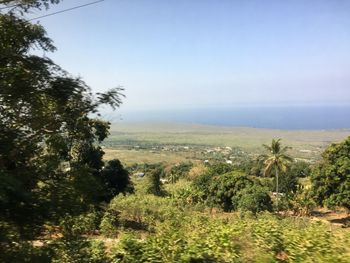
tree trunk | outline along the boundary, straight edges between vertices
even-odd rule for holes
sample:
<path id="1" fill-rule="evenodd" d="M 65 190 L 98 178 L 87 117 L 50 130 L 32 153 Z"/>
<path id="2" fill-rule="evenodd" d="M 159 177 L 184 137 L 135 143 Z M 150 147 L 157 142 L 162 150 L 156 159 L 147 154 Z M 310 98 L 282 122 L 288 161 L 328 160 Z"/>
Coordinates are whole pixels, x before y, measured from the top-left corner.
<path id="1" fill-rule="evenodd" d="M 279 211 L 279 186 L 278 169 L 279 168 L 275 167 L 276 183 L 276 202 L 277 214 Z"/>

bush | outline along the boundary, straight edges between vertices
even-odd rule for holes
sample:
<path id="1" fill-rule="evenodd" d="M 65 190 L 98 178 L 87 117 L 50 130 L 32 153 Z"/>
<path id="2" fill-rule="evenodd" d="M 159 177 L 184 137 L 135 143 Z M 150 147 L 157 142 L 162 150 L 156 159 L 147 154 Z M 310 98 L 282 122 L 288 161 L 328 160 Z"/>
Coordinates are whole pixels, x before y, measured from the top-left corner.
<path id="1" fill-rule="evenodd" d="M 187 176 L 193 165 L 191 162 L 185 163 L 186 162 L 182 162 L 171 167 L 170 171 L 167 173 L 167 177 L 168 179 L 171 183 L 175 183 L 180 179 L 187 177 Z"/>
<path id="2" fill-rule="evenodd" d="M 111 262 L 106 253 L 106 249 L 102 241 L 93 240 L 89 240 L 81 238 L 72 240 L 70 239 L 63 239 L 57 240 L 49 246 L 53 249 L 54 253 L 51 263 L 70 263 L 74 262 L 85 263 L 106 263 Z"/>
<path id="3" fill-rule="evenodd" d="M 229 211 L 238 209 L 232 201 L 233 198 L 242 190 L 247 187 L 251 186 L 255 183 L 242 173 L 243 172 L 236 171 L 219 176 L 214 177 L 210 185 L 210 198 L 212 199 L 213 203 L 219 205 L 225 211 Z"/>
<path id="4" fill-rule="evenodd" d="M 316 202 L 321 205 L 325 205 L 331 207 L 342 206 L 350 210 L 350 176 L 349 178 L 350 170 L 350 136 L 346 140 L 340 143 L 331 145 L 326 149 L 322 155 L 322 161 L 313 169 L 311 179 L 313 196 Z"/>
<path id="5" fill-rule="evenodd" d="M 299 185 L 299 179 L 308 176 L 310 173 L 310 166 L 308 163 L 301 161 L 297 161 L 292 163 L 290 167 L 284 172 L 283 172 L 279 178 L 279 191 L 288 195 L 292 195 L 296 193 L 298 189 Z M 275 191 L 276 187 L 276 179 L 274 176 L 273 181 L 273 185 L 271 189 L 273 191 Z"/>
<path id="6" fill-rule="evenodd" d="M 303 178 L 309 176 L 311 173 L 311 169 L 310 164 L 304 161 L 296 161 L 294 162 L 293 162 L 290 168 L 291 174 L 292 172 L 295 176 L 299 178 Z"/>
<path id="7" fill-rule="evenodd" d="M 176 188 L 173 192 L 173 200 L 176 205 L 184 207 L 187 206 L 191 206 L 191 209 L 198 209 L 196 208 L 202 209 L 205 205 L 205 201 L 203 198 L 203 192 L 191 184 L 190 184 L 177 189 Z"/>
<path id="8" fill-rule="evenodd" d="M 131 195 L 127 196 L 119 195 L 112 200 L 105 214 L 102 219 L 101 226 L 101 230 L 104 235 L 111 236 L 115 235 L 120 228 L 128 229 L 152 231 L 156 224 L 172 218 L 177 214 L 181 214 L 182 213 L 172 202 L 170 198 L 163 198 L 152 195 Z"/>
<path id="9" fill-rule="evenodd" d="M 208 171 L 208 167 L 203 164 L 197 164 L 195 165 L 189 170 L 188 175 L 188 179 L 192 180 L 204 174 Z"/>
<path id="10" fill-rule="evenodd" d="M 312 197 L 312 195 L 309 189 L 305 189 L 301 187 L 299 187 L 299 188 L 295 194 L 292 199 L 289 200 L 289 205 L 294 214 L 295 215 L 302 216 L 306 216 L 310 215 L 311 211 L 315 208 L 316 204 Z"/>
<path id="11" fill-rule="evenodd" d="M 193 185 L 197 192 L 201 194 L 201 199 L 203 200 L 207 200 L 209 197 L 211 193 L 210 184 L 211 186 L 213 176 L 209 173 L 207 172 L 197 177 L 196 176 L 193 182 Z"/>
<path id="12" fill-rule="evenodd" d="M 232 202 L 237 209 L 237 210 L 242 211 L 249 211 L 255 214 L 259 212 L 266 211 L 271 211 L 272 209 L 272 203 L 268 190 L 258 185 L 253 185 L 253 186 L 245 188 L 239 192 L 238 193 L 237 195 L 232 198 Z"/>
<path id="13" fill-rule="evenodd" d="M 279 192 L 287 195 L 291 195 L 295 193 L 297 191 L 298 187 L 298 178 L 297 176 L 292 170 L 288 169 L 287 171 L 282 173 L 280 177 L 279 175 Z M 272 187 L 271 189 L 274 193 L 276 190 L 276 177 L 274 177 L 272 181 Z"/>
<path id="14" fill-rule="evenodd" d="M 34 247 L 32 242 L 20 241 L 22 242 L 5 243 L 1 243 L 0 252 L 0 262 L 31 262 L 50 263 L 53 256 L 53 251 L 47 246 Z"/>
<path id="15" fill-rule="evenodd" d="M 87 213 L 76 216 L 67 215 L 60 220 L 59 225 L 60 233 L 66 238 L 73 238 L 88 234 L 93 234 L 98 228 L 101 217 L 101 213 L 94 211 Z"/>
<path id="16" fill-rule="evenodd" d="M 148 181 L 148 184 L 146 192 L 149 194 L 152 194 L 158 196 L 162 196 L 166 194 L 166 193 L 160 180 L 163 177 L 164 173 L 164 169 L 162 168 L 154 168 L 146 177 Z"/>
<path id="17" fill-rule="evenodd" d="M 348 258 L 350 237 L 344 236 L 342 238 L 329 232 L 327 225 L 302 219 L 281 219 L 268 213 L 264 213 L 252 218 L 247 217 L 239 218 L 234 216 L 222 219 L 210 217 L 202 214 L 193 214 L 179 218 L 170 219 L 163 223 L 158 224 L 155 229 L 155 233 L 141 240 L 131 236 L 122 239 L 112 250 L 112 257 L 115 262 L 222 262 L 330 262 L 343 263 L 348 262 Z"/>
<path id="18" fill-rule="evenodd" d="M 209 165 L 208 170 L 208 174 L 213 175 L 211 176 L 216 176 L 221 175 L 232 172 L 236 169 L 233 165 L 225 163 L 215 163 L 211 165 Z"/>

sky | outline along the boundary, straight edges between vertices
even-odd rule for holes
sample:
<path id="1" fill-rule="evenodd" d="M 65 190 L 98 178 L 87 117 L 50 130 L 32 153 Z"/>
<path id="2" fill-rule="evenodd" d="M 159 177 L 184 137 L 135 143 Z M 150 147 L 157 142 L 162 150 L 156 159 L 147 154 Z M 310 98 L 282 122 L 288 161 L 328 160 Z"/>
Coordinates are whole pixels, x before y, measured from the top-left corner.
<path id="1" fill-rule="evenodd" d="M 350 105 L 350 1 L 346 0 L 281 0 L 277 1 L 227 0 L 106 0 L 101 3 L 40 19 L 40 23 L 44 26 L 58 49 L 55 53 L 47 55 L 72 74 L 83 78 L 93 91 L 103 91 L 119 85 L 124 86 L 126 98 L 122 108 L 128 110 L 150 109 L 155 110 L 184 108 L 273 105 Z M 93 0 L 64 0 L 62 3 L 44 12 L 34 12 L 27 17 L 34 17 L 91 2 Z"/>

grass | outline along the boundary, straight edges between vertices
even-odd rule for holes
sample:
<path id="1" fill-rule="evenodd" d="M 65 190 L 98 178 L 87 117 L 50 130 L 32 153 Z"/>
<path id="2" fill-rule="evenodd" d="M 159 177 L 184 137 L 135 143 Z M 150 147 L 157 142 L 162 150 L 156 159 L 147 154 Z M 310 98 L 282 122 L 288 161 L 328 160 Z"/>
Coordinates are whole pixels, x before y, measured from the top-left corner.
<path id="1" fill-rule="evenodd" d="M 145 150 L 138 150 L 116 149 L 111 149 L 107 148 L 103 150 L 106 152 L 104 158 L 107 160 L 116 159 L 120 159 L 124 163 L 129 165 L 135 163 L 155 163 L 159 162 L 172 163 L 176 163 L 183 162 L 187 160 L 183 154 L 179 153 L 166 153 L 152 152 Z"/>

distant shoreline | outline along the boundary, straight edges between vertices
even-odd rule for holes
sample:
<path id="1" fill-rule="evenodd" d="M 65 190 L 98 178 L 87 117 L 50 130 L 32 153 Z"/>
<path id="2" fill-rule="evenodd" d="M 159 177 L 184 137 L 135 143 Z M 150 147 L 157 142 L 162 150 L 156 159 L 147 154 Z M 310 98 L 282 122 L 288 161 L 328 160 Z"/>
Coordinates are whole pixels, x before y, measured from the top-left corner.
<path id="1" fill-rule="evenodd" d="M 233 126 L 209 124 L 205 124 L 189 122 L 180 122 L 150 121 L 120 121 L 118 122 L 111 122 L 112 131 L 114 128 L 119 129 L 143 129 L 151 131 L 159 131 L 159 129 L 172 132 L 172 131 L 185 132 L 189 129 L 192 131 L 195 130 L 203 130 L 216 132 L 217 131 L 235 131 L 239 130 L 266 131 L 297 132 L 349 132 L 350 137 L 350 128 L 331 128 L 323 129 L 325 128 L 313 129 L 296 129 L 268 128 L 262 127 L 240 126 Z"/>

